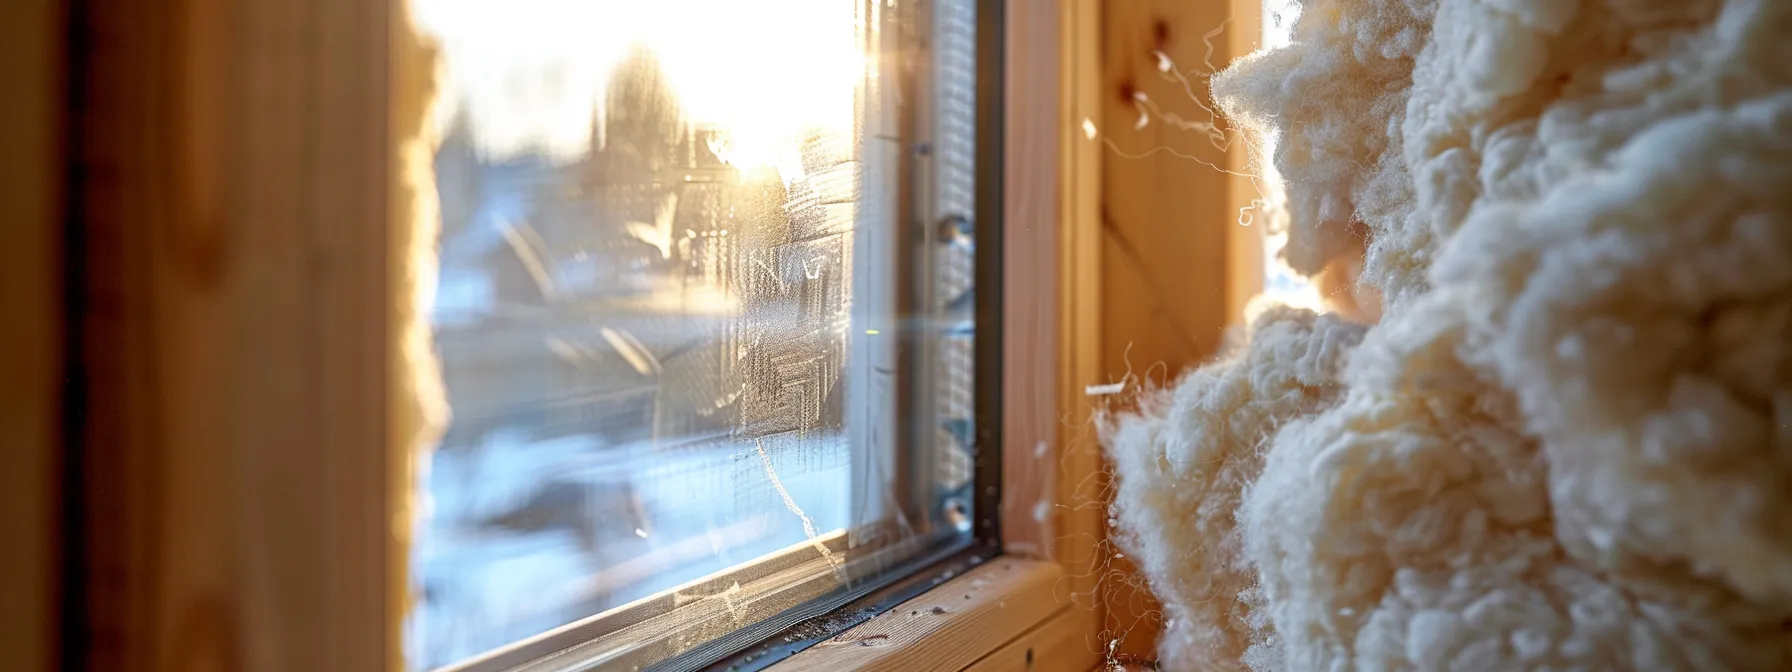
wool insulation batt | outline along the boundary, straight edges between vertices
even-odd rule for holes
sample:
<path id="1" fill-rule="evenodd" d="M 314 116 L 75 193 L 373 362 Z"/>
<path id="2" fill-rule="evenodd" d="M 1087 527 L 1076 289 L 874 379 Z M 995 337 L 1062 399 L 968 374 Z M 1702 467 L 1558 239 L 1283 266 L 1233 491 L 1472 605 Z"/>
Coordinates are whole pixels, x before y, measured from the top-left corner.
<path id="1" fill-rule="evenodd" d="M 1265 312 L 1234 351 L 1142 399 L 1138 411 L 1104 421 L 1103 442 L 1115 464 L 1117 539 L 1166 608 L 1160 657 L 1167 670 L 1792 670 L 1792 331 L 1792 3 L 1785 0 L 1315 0 L 1304 3 L 1289 46 L 1247 56 L 1213 79 L 1213 92 L 1232 122 L 1256 138 L 1276 137 L 1274 164 L 1286 182 L 1290 267 L 1309 275 L 1367 241 L 1360 279 L 1383 298 L 1380 322 L 1366 327 L 1292 308 Z"/>

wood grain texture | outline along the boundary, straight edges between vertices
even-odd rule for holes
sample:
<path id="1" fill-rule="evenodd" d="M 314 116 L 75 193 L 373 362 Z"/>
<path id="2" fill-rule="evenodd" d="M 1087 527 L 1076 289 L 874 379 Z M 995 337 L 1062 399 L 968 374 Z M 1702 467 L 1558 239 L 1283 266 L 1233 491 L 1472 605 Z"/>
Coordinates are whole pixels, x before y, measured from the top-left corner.
<path id="1" fill-rule="evenodd" d="M 63 329 L 61 309 L 64 85 L 64 5 L 58 0 L 19 0 L 8 5 L 0 30 L 0 88 L 8 93 L 7 104 L 0 106 L 0 239 L 0 308 L 6 327 L 0 330 L 0 445 L 5 451 L 5 467 L 0 469 L 0 492 L 5 493 L 5 506 L 0 506 L 0 537 L 8 546 L 0 555 L 0 648 L 10 670 L 46 672 L 57 667 L 59 600 L 60 402 Z"/>
<path id="2" fill-rule="evenodd" d="M 1101 133 L 1110 146 L 1103 172 L 1103 209 L 1107 372 L 1117 380 L 1128 373 L 1139 377 L 1160 363 L 1173 372 L 1210 356 L 1219 344 L 1226 323 L 1228 227 L 1235 226 L 1229 199 L 1229 176 L 1220 171 L 1229 157 L 1211 145 L 1205 133 L 1182 129 L 1136 100 L 1141 94 L 1163 111 L 1200 123 L 1209 120 L 1202 36 L 1227 21 L 1227 7 L 1224 3 L 1163 0 L 1126 0 L 1105 3 L 1103 63 L 1105 86 Z M 1168 54 L 1177 68 L 1190 72 L 1188 89 L 1158 70 L 1157 51 Z M 1223 54 L 1224 41 L 1216 41 L 1216 65 Z M 1144 127 L 1135 127 L 1143 114 L 1148 117 Z"/>
<path id="3" fill-rule="evenodd" d="M 777 672 L 899 671 L 904 672 L 953 672 L 964 668 L 1051 617 L 1072 609 L 1053 594 L 1064 575 L 1062 568 L 1053 562 L 1004 557 L 994 559 L 846 632 L 810 648 L 778 664 Z"/>
<path id="4" fill-rule="evenodd" d="M 387 437 L 388 273 L 387 21 L 392 4 L 354 0 L 122 0 L 88 12 L 78 29 L 89 48 L 79 117 L 82 226 L 85 238 L 86 424 L 83 446 L 89 648 L 80 667 L 93 670 L 381 670 L 397 661 L 398 608 L 385 588 L 393 584 L 388 478 L 395 468 Z"/>
<path id="5" fill-rule="evenodd" d="M 1098 123 L 1104 146 L 1101 201 L 1102 251 L 1102 374 L 1107 381 L 1131 380 L 1128 393 L 1109 399 L 1115 410 L 1123 408 L 1139 388 L 1168 384 L 1183 370 L 1214 357 L 1229 326 L 1238 324 L 1244 303 L 1261 290 L 1261 266 L 1250 267 L 1259 231 L 1238 226 L 1239 209 L 1257 195 L 1250 181 L 1227 173 L 1243 171 L 1247 156 L 1235 133 L 1226 133 L 1224 149 L 1214 146 L 1208 134 L 1179 122 L 1212 122 L 1208 76 L 1255 44 L 1260 6 L 1252 1 L 1117 0 L 1102 4 L 1102 112 Z M 1088 571 L 1102 571 L 1101 599 L 1108 609 L 1103 627 L 1119 642 L 1115 652 L 1151 658 L 1162 622 L 1158 604 L 1134 584 L 1135 569 L 1109 545 Z M 1158 52 L 1170 57 L 1173 69 L 1186 74 L 1186 83 L 1161 69 Z"/>
<path id="6" fill-rule="evenodd" d="M 1096 0 L 1008 2 L 1007 175 L 1007 357 L 1003 533 L 1007 552 L 1054 559 L 1068 574 L 1058 589 L 1058 597 L 1083 616 L 1073 622 L 1090 627 L 1089 640 L 1106 609 L 1098 597 L 1099 573 L 1088 571 L 1103 545 L 1105 516 L 1099 501 L 1102 463 L 1090 420 L 1093 407 L 1083 387 L 1100 382 L 1102 289 L 1100 225 L 1101 149 L 1084 131 L 1084 122 L 1099 116 L 1100 3 Z M 1096 647 L 1060 661 L 1072 668 L 1096 664 Z"/>
<path id="7" fill-rule="evenodd" d="M 1066 161 L 1061 190 L 1064 206 L 1060 232 L 1059 272 L 1061 280 L 1059 323 L 1060 343 L 1058 369 L 1064 373 L 1058 389 L 1060 447 L 1056 458 L 1060 479 L 1056 493 L 1058 529 L 1056 557 L 1069 574 L 1068 588 L 1072 602 L 1089 614 L 1089 624 L 1100 622 L 1109 608 L 1099 593 L 1101 574 L 1093 569 L 1105 546 L 1104 464 L 1093 422 L 1097 399 L 1086 393 L 1087 386 L 1102 383 L 1103 268 L 1100 213 L 1103 152 L 1097 139 L 1088 137 L 1083 123 L 1099 116 L 1101 84 L 1100 62 L 1101 10 L 1098 0 L 1066 0 L 1062 62 L 1066 91 L 1062 102 L 1064 123 L 1058 128 Z"/>
<path id="8" fill-rule="evenodd" d="M 1254 210 L 1254 202 L 1262 198 L 1258 183 L 1232 175 L 1228 182 L 1228 208 L 1234 213 L 1250 212 L 1251 226 L 1226 226 L 1228 243 L 1228 297 L 1227 312 L 1228 324 L 1243 328 L 1245 310 L 1251 300 L 1262 293 L 1266 282 L 1265 243 L 1266 217 Z M 1223 66 L 1231 60 L 1253 52 L 1263 44 L 1263 8 L 1260 0 L 1230 0 L 1232 11 L 1226 29 L 1215 41 L 1216 64 Z M 1269 156 L 1252 156 L 1240 146 L 1226 154 L 1226 168 L 1236 173 L 1256 174 L 1263 169 L 1255 162 L 1268 162 Z M 1244 143 L 1242 136 L 1233 135 L 1233 143 Z"/>
<path id="9" fill-rule="evenodd" d="M 1049 619 L 966 668 L 966 672 L 1088 672 L 1093 668 L 1089 661 L 1104 647 L 1097 634 L 1096 619 L 1094 613 L 1084 610 L 1071 609 L 1059 612 Z"/>
<path id="10" fill-rule="evenodd" d="M 1057 390 L 1064 373 L 1058 370 L 1060 336 L 1058 332 L 1062 164 L 1060 128 L 1065 125 L 1060 105 L 1061 0 L 1041 0 L 1007 3 L 1007 28 L 1004 169 L 1004 317 L 1003 444 L 1004 464 L 1001 521 L 1004 549 L 1009 553 L 1052 558 L 1052 544 L 1058 534 L 1054 499 L 1059 478 L 1055 457 L 1059 448 Z"/>
<path id="11" fill-rule="evenodd" d="M 1098 598 L 1099 573 L 1089 570 L 1103 545 L 1105 516 L 1100 505 L 1101 458 L 1090 420 L 1093 407 L 1083 387 L 1100 381 L 1102 293 L 1100 223 L 1101 150 L 1084 131 L 1084 121 L 1098 117 L 1100 10 L 1097 0 L 1057 0 L 1050 2 L 1009 2 L 1007 169 L 1008 246 L 1008 368 L 1003 531 L 1006 551 L 1055 559 L 1069 572 L 1060 597 L 1090 616 L 1086 623 L 1098 623 L 1105 607 Z"/>

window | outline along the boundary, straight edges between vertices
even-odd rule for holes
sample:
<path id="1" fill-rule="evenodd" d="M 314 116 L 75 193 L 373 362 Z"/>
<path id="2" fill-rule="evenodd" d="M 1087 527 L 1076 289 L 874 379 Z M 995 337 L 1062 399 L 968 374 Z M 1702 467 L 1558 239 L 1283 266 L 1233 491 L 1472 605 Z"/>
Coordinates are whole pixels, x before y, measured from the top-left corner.
<path id="1" fill-rule="evenodd" d="M 671 278 L 703 278 L 670 231 L 681 225 L 682 191 L 666 229 L 654 215 L 607 223 L 606 241 L 635 241 L 639 259 L 585 265 L 553 228 L 629 181 L 594 178 L 593 135 L 608 149 L 608 83 L 624 63 L 655 62 L 690 139 L 702 114 L 673 52 L 673 29 L 762 31 L 767 22 L 720 2 L 634 9 L 613 0 L 425 5 L 440 0 L 209 0 L 197 3 L 71 0 L 66 11 L 65 90 L 41 92 L 65 117 L 59 213 L 20 225 L 63 244 L 60 270 L 37 279 L 39 292 L 63 299 L 61 368 L 37 398 L 57 436 L 37 447 L 61 472 L 43 503 L 61 526 L 37 541 L 55 548 L 62 565 L 18 580 L 52 587 L 59 614 L 36 609 L 69 667 L 304 670 L 648 668 L 755 667 L 822 636 L 789 665 L 856 670 L 870 653 L 882 668 L 1087 670 L 1114 652 L 1111 629 L 1131 603 L 1113 595 L 1098 500 L 1100 454 L 1086 434 L 1087 384 L 1120 380 L 1129 362 L 1171 360 L 1193 350 L 1168 338 L 1219 332 L 1198 301 L 1158 301 L 1224 286 L 1227 264 L 1199 262 L 1247 199 L 1192 197 L 1168 162 L 1105 162 L 1084 121 L 1106 125 L 1119 83 L 1157 77 L 1150 59 L 1101 58 L 1108 47 L 1151 45 L 1167 20 L 1185 51 L 1213 22 L 1187 20 L 1216 6 L 1132 7 L 1124 3 L 909 0 L 852 2 L 845 35 L 856 47 L 846 147 L 851 180 L 851 252 L 837 257 L 855 282 L 817 290 L 797 257 L 796 297 L 733 289 L 772 316 L 806 296 L 838 297 L 835 355 L 836 407 L 786 417 L 798 433 L 743 422 L 739 397 L 720 419 L 690 410 L 691 379 L 731 369 L 684 365 L 651 336 L 671 331 L 699 345 L 765 325 L 685 309 L 682 286 L 678 318 L 737 330 L 616 328 L 621 309 L 580 313 L 594 286 L 649 306 Z M 789 28 L 711 57 L 746 114 L 829 72 L 826 35 Z M 417 140 L 421 55 L 410 13 L 441 46 L 439 153 Z M 456 416 L 432 451 L 414 451 L 430 390 L 410 368 L 449 370 Z M 485 127 L 455 86 L 492 82 L 499 111 L 528 122 Z M 487 205 L 514 223 L 470 263 L 464 237 Z M 759 180 L 785 204 L 822 190 L 798 151 L 801 180 Z M 828 634 L 908 595 L 952 609 L 950 617 L 894 609 L 831 638 Z M 817 55 L 755 75 L 749 50 Z M 763 520 L 711 546 L 708 517 Z M 434 279 L 430 326 L 415 323 L 417 279 Z M 416 213 L 439 207 L 450 230 L 418 236 Z M 725 161 L 704 139 L 711 173 L 764 163 Z M 671 527 L 699 524 L 702 542 L 679 544 Z M 1190 227 L 1139 225 L 1170 214 L 1193 217 Z M 440 462 L 412 487 L 415 457 Z M 615 379 L 633 394 L 599 399 Z M 634 36 L 596 57 L 583 49 Z M 806 6 L 759 1 L 759 13 Z M 969 433 L 981 451 L 947 441 Z M 1130 240 L 1139 260 L 1114 258 Z M 819 502 L 803 489 L 846 494 Z"/>
<path id="2" fill-rule="evenodd" d="M 439 275 L 431 320 L 453 421 L 427 460 L 411 561 L 416 601 L 405 627 L 410 668 L 509 669 L 554 653 L 556 666 L 700 666 L 954 556 L 994 552 L 992 454 L 978 467 L 980 417 L 989 417 L 994 380 L 977 344 L 993 332 L 993 217 L 978 217 L 977 186 L 994 167 L 979 159 L 979 63 L 976 1 L 784 0 L 771 1 L 411 0 L 416 24 L 440 46 L 435 177 L 440 206 Z"/>

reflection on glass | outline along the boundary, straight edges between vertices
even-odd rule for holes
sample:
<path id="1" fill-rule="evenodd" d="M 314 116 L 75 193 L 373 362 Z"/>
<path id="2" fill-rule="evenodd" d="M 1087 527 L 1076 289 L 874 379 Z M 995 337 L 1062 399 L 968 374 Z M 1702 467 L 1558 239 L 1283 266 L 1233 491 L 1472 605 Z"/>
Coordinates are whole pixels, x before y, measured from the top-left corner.
<path id="1" fill-rule="evenodd" d="M 931 251 L 917 305 L 961 312 L 955 319 L 900 320 L 870 296 L 893 296 L 924 264 L 898 261 L 892 233 L 893 190 L 866 176 L 876 140 L 865 129 L 888 101 L 866 91 L 879 85 L 866 57 L 865 4 L 851 0 L 653 0 L 413 0 L 418 21 L 442 46 L 441 141 L 435 165 L 441 208 L 440 279 L 432 323 L 454 419 L 427 467 L 412 565 L 419 598 L 407 625 L 409 660 L 417 670 L 451 664 L 806 541 L 892 514 L 912 533 L 897 493 L 882 492 L 899 447 L 878 418 L 897 417 L 892 347 L 879 342 L 917 329 L 946 345 L 919 348 L 942 395 L 922 417 L 934 430 L 911 434 L 950 448 L 930 458 L 944 489 L 968 483 L 970 226 L 906 242 Z M 951 513 L 927 512 L 957 525 L 967 514 L 961 501 Z"/>

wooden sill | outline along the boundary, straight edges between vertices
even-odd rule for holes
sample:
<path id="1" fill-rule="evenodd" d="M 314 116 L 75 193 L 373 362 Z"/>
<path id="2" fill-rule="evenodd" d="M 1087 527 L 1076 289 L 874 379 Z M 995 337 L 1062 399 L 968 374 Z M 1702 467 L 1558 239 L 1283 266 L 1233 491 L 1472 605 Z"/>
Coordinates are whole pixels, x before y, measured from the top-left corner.
<path id="1" fill-rule="evenodd" d="M 771 667 L 774 672 L 838 672 L 842 670 L 939 672 L 1027 670 L 1037 672 L 1085 672 L 1100 663 L 1099 644 L 1094 640 L 1096 612 L 1072 604 L 1060 588 L 1066 577 L 1062 567 L 1054 562 L 1000 556 L 893 609 Z"/>

